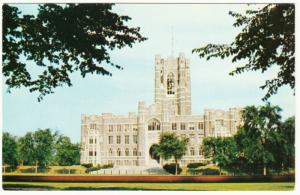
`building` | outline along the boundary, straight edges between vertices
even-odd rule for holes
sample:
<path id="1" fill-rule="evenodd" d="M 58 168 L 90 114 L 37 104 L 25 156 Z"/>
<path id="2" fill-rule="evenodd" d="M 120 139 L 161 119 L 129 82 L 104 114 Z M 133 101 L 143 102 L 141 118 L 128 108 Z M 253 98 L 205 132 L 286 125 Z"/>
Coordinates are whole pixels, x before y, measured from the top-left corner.
<path id="1" fill-rule="evenodd" d="M 227 111 L 215 109 L 206 109 L 203 115 L 191 115 L 191 98 L 190 75 L 190 61 L 181 53 L 178 58 L 170 57 L 166 59 L 161 58 L 159 55 L 155 56 L 155 97 L 154 104 L 148 106 L 142 101 L 138 103 L 138 113 L 129 113 L 128 116 L 117 116 L 110 113 L 104 113 L 100 115 L 81 115 L 81 141 L 82 145 L 81 158 L 81 163 L 86 163 L 101 164 L 112 163 L 118 166 L 146 166 L 151 162 L 150 150 L 151 146 L 158 143 L 160 133 L 164 131 L 175 131 L 178 135 L 189 137 L 190 142 L 186 154 L 181 161 L 182 165 L 193 162 L 204 160 L 204 157 L 200 148 L 203 138 L 209 136 L 231 136 L 236 133 L 237 127 L 241 121 L 241 108 L 231 108 Z"/>

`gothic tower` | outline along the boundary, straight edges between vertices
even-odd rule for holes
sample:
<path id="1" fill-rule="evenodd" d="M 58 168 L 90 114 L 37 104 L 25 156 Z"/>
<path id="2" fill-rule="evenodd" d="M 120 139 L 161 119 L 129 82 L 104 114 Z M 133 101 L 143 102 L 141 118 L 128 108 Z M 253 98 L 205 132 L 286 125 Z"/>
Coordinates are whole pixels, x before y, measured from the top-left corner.
<path id="1" fill-rule="evenodd" d="M 175 57 L 170 57 L 166 59 L 161 58 L 159 54 L 155 56 L 155 102 L 162 105 L 171 104 L 175 111 L 175 115 L 191 115 L 191 102 L 190 71 L 189 67 L 190 65 L 190 61 L 184 57 L 184 53 L 180 53 L 179 57 L 173 58 Z"/>

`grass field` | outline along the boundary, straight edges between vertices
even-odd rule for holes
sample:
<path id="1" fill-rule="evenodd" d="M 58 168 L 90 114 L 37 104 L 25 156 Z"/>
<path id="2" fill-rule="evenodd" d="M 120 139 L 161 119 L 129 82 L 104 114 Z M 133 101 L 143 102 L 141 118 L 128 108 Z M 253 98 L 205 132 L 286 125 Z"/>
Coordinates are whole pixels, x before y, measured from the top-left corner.
<path id="1" fill-rule="evenodd" d="M 230 190 L 241 191 L 249 191 L 253 190 L 268 191 L 290 191 L 294 189 L 294 182 L 270 183 L 58 183 L 52 182 L 48 183 L 42 182 L 3 182 L 3 189 L 8 190 L 176 190 L 209 191 L 226 191 Z"/>

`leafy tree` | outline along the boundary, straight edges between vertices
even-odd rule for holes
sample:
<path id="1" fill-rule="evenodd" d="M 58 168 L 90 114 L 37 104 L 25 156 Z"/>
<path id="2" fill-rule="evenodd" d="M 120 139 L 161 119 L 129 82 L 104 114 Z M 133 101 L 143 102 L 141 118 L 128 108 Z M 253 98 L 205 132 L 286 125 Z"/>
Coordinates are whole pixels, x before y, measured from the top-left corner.
<path id="1" fill-rule="evenodd" d="M 39 5 L 37 16 L 31 15 L 20 16 L 21 12 L 17 8 L 7 4 L 3 4 L 3 34 L 2 38 L 3 42 L 3 74 L 5 77 L 5 82 L 10 90 L 12 88 L 27 87 L 31 93 L 35 91 L 39 92 L 38 101 L 42 100 L 43 96 L 47 94 L 52 93 L 54 88 L 65 85 L 72 86 L 70 74 L 76 71 L 80 71 L 82 77 L 93 73 L 105 75 L 111 75 L 106 66 L 111 65 L 119 69 L 121 67 L 113 63 L 110 58 L 109 51 L 123 48 L 127 46 L 131 47 L 136 42 L 140 42 L 147 39 L 139 34 L 139 27 L 129 27 L 124 24 L 132 18 L 125 16 L 121 16 L 111 11 L 113 4 L 43 4 Z M 33 61 L 39 68 L 42 71 L 36 76 L 30 73 L 27 62 Z"/>
<path id="2" fill-rule="evenodd" d="M 246 64 L 237 68 L 229 74 L 231 75 L 240 74 L 246 71 L 260 71 L 263 73 L 271 67 L 277 65 L 279 69 L 276 79 L 266 80 L 265 84 L 259 88 L 267 89 L 267 93 L 262 100 L 267 100 L 272 95 L 277 93 L 278 88 L 284 85 L 289 85 L 294 91 L 295 83 L 295 30 L 295 8 L 294 4 L 270 4 L 258 10 L 250 10 L 246 11 L 246 16 L 238 13 L 230 12 L 228 13 L 236 19 L 233 25 L 235 27 L 243 27 L 242 31 L 237 35 L 232 43 L 228 44 L 209 44 L 200 48 L 193 49 L 193 52 L 198 53 L 200 58 L 205 58 L 208 60 L 213 57 L 221 58 L 232 57 L 232 62 L 242 61 L 246 60 Z"/>
<path id="3" fill-rule="evenodd" d="M 38 129 L 38 130 L 34 132 L 33 136 L 34 140 L 34 153 L 35 159 L 38 163 L 39 166 L 45 166 L 53 160 L 54 146 L 55 141 L 57 134 L 57 133 L 52 134 L 51 130 L 49 129 Z"/>
<path id="4" fill-rule="evenodd" d="M 4 132 L 2 135 L 2 164 L 15 165 L 17 165 L 17 147 L 16 138 L 7 132 Z"/>
<path id="5" fill-rule="evenodd" d="M 223 168 L 231 169 L 236 160 L 237 154 L 238 152 L 236 143 L 233 137 L 224 137 L 226 138 L 220 137 L 215 138 L 213 137 L 208 137 L 203 140 L 203 146 L 204 154 L 206 158 L 211 158 L 213 162 L 213 163 L 217 164 L 220 168 L 220 174 L 222 169 Z"/>
<path id="6" fill-rule="evenodd" d="M 179 160 L 182 158 L 185 153 L 187 149 L 188 142 L 189 142 L 188 138 L 180 138 L 173 132 L 163 132 L 160 134 L 159 143 L 159 144 L 156 150 L 157 150 L 157 153 L 162 157 L 167 160 L 173 157 L 174 157 L 175 162 L 176 166 L 175 175 L 177 175 L 178 161 Z"/>
<path id="7" fill-rule="evenodd" d="M 69 165 L 67 166 L 73 165 L 80 164 L 80 145 L 71 143 L 70 138 L 65 136 L 60 136 L 57 141 L 55 145 L 56 154 L 55 157 L 55 162 L 59 164 L 60 165 L 64 166 Z"/>
<path id="8" fill-rule="evenodd" d="M 20 138 L 18 142 L 18 145 L 19 159 L 26 164 L 32 165 L 36 163 L 40 166 L 45 166 L 53 160 L 54 147 L 54 143 L 56 139 L 57 135 L 57 132 L 53 133 L 52 133 L 50 129 L 39 129 L 33 133 L 29 132 L 24 135 L 26 136 Z"/>
<path id="9" fill-rule="evenodd" d="M 281 117 L 279 113 L 282 109 L 277 106 L 273 106 L 268 103 L 264 106 L 257 107 L 253 106 L 247 106 L 243 112 L 243 127 L 236 136 L 237 143 L 247 163 L 256 167 L 263 166 L 263 175 L 266 175 L 267 171 L 267 166 L 269 166 L 276 161 L 275 157 L 274 153 L 282 147 L 279 143 L 280 135 L 279 131 L 281 127 Z"/>
<path id="10" fill-rule="evenodd" d="M 34 144 L 35 146 L 33 135 L 33 133 L 29 132 L 27 133 L 26 133 L 24 137 L 20 137 L 18 140 L 18 158 L 21 163 L 21 164 L 32 165 L 35 163 L 35 151 Z"/>

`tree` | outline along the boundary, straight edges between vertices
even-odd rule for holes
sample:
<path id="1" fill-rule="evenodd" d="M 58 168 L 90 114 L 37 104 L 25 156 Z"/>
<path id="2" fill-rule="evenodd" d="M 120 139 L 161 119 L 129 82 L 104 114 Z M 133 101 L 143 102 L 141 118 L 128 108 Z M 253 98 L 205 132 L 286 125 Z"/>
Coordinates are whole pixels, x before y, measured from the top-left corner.
<path id="1" fill-rule="evenodd" d="M 34 140 L 33 135 L 31 132 L 27 132 L 24 137 L 20 137 L 18 140 L 18 159 L 21 163 L 22 165 L 24 164 L 29 165 L 33 165 L 35 162 L 35 158 L 34 153 L 35 155 Z"/>
<path id="2" fill-rule="evenodd" d="M 37 16 L 31 15 L 20 16 L 21 12 L 15 7 L 4 3 L 3 8 L 3 69 L 2 69 L 8 89 L 24 87 L 28 88 L 30 92 L 39 91 L 38 102 L 46 95 L 52 93 L 54 88 L 65 85 L 72 86 L 70 74 L 76 71 L 80 71 L 82 77 L 93 73 L 105 75 L 112 75 L 106 66 L 111 65 L 119 69 L 122 67 L 113 63 L 110 58 L 109 51 L 123 48 L 127 46 L 131 47 L 136 42 L 141 42 L 147 39 L 139 34 L 139 27 L 129 27 L 124 24 L 132 18 L 125 16 L 121 16 L 111 11 L 113 4 L 40 4 Z M 29 61 L 33 62 L 38 66 L 41 71 L 37 76 L 30 73 L 27 66 Z"/>
<path id="3" fill-rule="evenodd" d="M 237 154 L 238 152 L 236 143 L 233 137 L 218 137 L 216 138 L 212 137 L 208 137 L 203 140 L 202 147 L 204 151 L 204 154 L 206 158 L 211 158 L 213 162 L 213 163 L 217 164 L 220 168 L 220 175 L 221 173 L 222 168 L 231 169 L 236 160 Z"/>
<path id="4" fill-rule="evenodd" d="M 55 162 L 63 166 L 68 166 L 73 165 L 80 164 L 80 145 L 71 143 L 70 138 L 65 136 L 60 136 L 57 141 L 55 145 L 56 154 L 55 155 Z"/>
<path id="5" fill-rule="evenodd" d="M 2 164 L 15 165 L 17 165 L 17 147 L 16 138 L 7 132 L 3 132 L 2 137 Z"/>
<path id="6" fill-rule="evenodd" d="M 279 113 L 282 109 L 277 106 L 272 106 L 269 102 L 264 106 L 257 107 L 253 106 L 249 106 L 244 109 L 242 117 L 243 119 L 243 127 L 239 131 L 236 136 L 237 143 L 248 165 L 256 167 L 262 166 L 263 170 L 263 175 L 267 175 L 267 166 L 269 166 L 276 161 L 275 157 L 274 153 L 282 147 L 278 142 L 280 135 L 279 131 L 281 127 L 281 117 Z"/>
<path id="7" fill-rule="evenodd" d="M 276 65 L 280 68 L 276 78 L 270 80 L 266 80 L 264 85 L 259 88 L 268 90 L 262 100 L 267 100 L 272 95 L 277 93 L 279 86 L 288 85 L 294 90 L 295 84 L 295 54 L 295 8 L 294 4 L 270 4 L 258 10 L 246 10 L 246 16 L 238 13 L 230 12 L 228 13 L 236 19 L 233 25 L 235 27 L 243 27 L 242 31 L 237 35 L 232 43 L 228 44 L 209 44 L 203 47 L 193 49 L 193 53 L 198 53 L 200 58 L 205 58 L 208 60 L 213 57 L 221 58 L 232 57 L 232 62 L 242 61 L 246 60 L 248 62 L 245 65 L 238 67 L 233 71 L 229 73 L 231 75 L 240 74 L 246 71 L 256 71 L 260 70 L 263 73 L 271 67 Z"/>
<path id="8" fill-rule="evenodd" d="M 38 130 L 34 132 L 33 136 L 34 140 L 34 151 L 35 161 L 37 161 L 39 166 L 45 167 L 43 166 L 45 166 L 53 160 L 54 147 L 54 143 L 57 135 L 57 131 L 56 133 L 52 133 L 50 129 L 38 129 Z"/>
<path id="9" fill-rule="evenodd" d="M 162 157 L 167 160 L 173 157 L 174 157 L 175 162 L 176 166 L 175 171 L 175 175 L 177 175 L 178 164 L 178 160 L 180 160 L 185 153 L 187 149 L 188 142 L 189 142 L 188 138 L 180 138 L 173 132 L 163 132 L 160 134 L 159 143 L 159 144 L 156 150 L 157 150 L 157 153 Z"/>
<path id="10" fill-rule="evenodd" d="M 38 166 L 44 167 L 45 166 L 53 160 L 54 147 L 54 143 L 56 139 L 57 135 L 57 132 L 53 133 L 52 133 L 50 129 L 39 129 L 33 133 L 29 132 L 24 135 L 26 136 L 20 138 L 18 142 L 18 149 L 19 157 L 20 161 L 24 162 L 24 163 L 29 165 L 38 164 Z"/>

